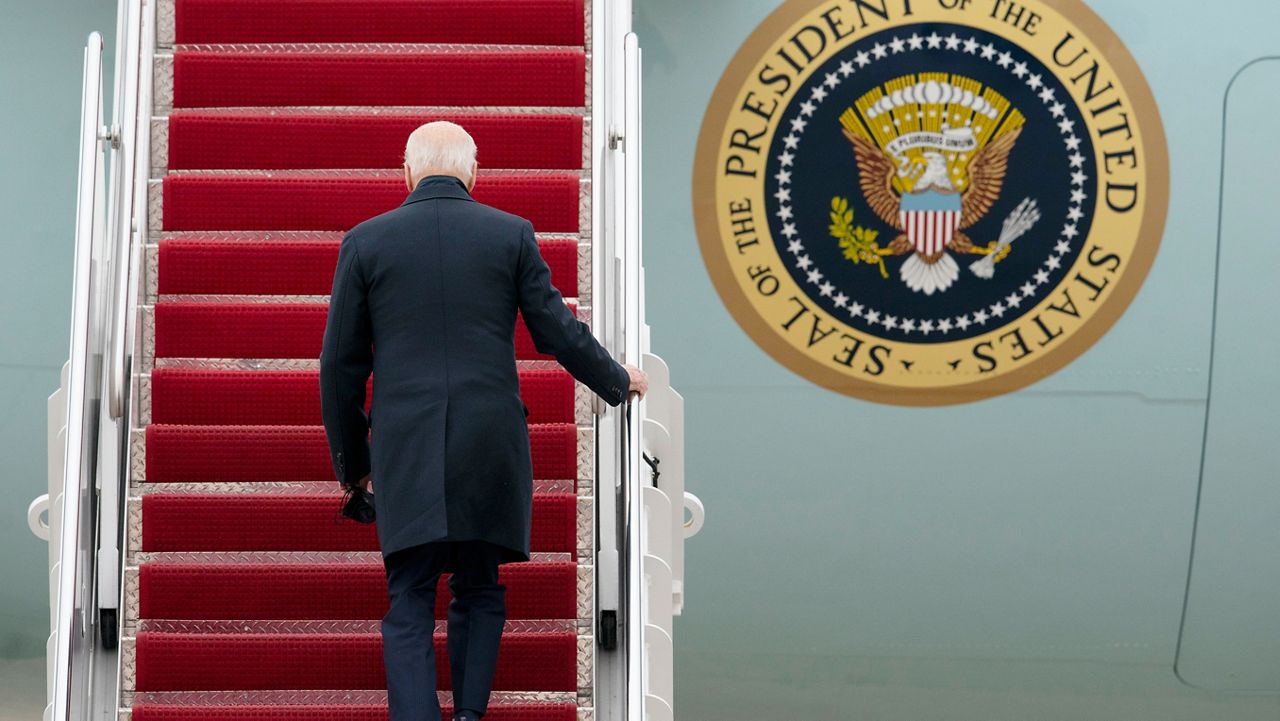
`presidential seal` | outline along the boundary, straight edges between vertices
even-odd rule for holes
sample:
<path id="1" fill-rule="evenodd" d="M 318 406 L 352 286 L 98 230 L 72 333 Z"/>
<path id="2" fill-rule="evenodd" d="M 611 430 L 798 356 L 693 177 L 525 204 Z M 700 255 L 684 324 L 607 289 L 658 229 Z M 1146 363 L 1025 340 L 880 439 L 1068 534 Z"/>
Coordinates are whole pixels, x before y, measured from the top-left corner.
<path id="1" fill-rule="evenodd" d="M 901 405 L 939 405 L 972 401 L 1019 389 L 1069 364 L 1112 327 L 1137 292 L 1153 261 L 1162 235 L 1168 196 L 1167 150 L 1160 120 L 1145 78 L 1114 34 L 1078 0 L 788 0 L 754 31 L 722 76 L 703 122 L 695 160 L 694 210 L 702 255 L 718 291 L 738 323 L 770 356 L 813 382 L 854 397 Z"/>

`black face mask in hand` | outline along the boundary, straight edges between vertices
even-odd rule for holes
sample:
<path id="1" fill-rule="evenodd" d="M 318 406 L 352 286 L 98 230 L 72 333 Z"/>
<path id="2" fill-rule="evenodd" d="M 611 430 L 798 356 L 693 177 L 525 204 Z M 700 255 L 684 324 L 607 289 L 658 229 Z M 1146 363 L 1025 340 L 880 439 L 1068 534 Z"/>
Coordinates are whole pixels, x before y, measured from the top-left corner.
<path id="1" fill-rule="evenodd" d="M 335 513 L 334 519 L 335 525 L 339 522 L 338 518 L 339 514 L 360 523 L 366 524 L 375 522 L 375 509 L 373 501 L 373 494 L 358 486 L 352 485 L 346 485 L 341 505 Z"/>

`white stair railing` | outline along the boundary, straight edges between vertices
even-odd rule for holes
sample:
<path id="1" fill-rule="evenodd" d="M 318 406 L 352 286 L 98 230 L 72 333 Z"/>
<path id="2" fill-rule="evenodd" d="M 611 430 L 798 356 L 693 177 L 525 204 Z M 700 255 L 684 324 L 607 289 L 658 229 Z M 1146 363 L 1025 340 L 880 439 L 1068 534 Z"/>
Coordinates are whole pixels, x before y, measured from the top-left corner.
<path id="1" fill-rule="evenodd" d="M 47 646 L 47 702 L 44 721 L 67 721 L 106 718 L 118 707 L 120 663 L 117 649 L 121 595 L 124 480 L 128 462 L 129 365 L 136 319 L 132 317 L 142 239 L 135 237 L 136 219 L 145 216 L 145 194 L 135 192 L 140 178 L 145 184 L 147 143 L 144 109 L 150 100 L 149 64 L 154 9 L 150 0 L 119 0 L 112 127 L 105 125 L 102 73 L 103 42 L 99 32 L 90 33 L 85 51 L 69 358 L 62 368 L 59 387 L 48 399 L 49 492 L 31 503 L 27 520 L 34 534 L 49 541 L 50 634 Z"/>
<path id="2" fill-rule="evenodd" d="M 668 659 L 654 656 L 648 639 L 651 635 L 648 608 L 650 597 L 643 572 L 648 529 L 643 517 L 643 498 L 641 430 L 643 426 L 645 401 L 629 402 L 630 423 L 626 427 L 625 454 L 623 458 L 625 491 L 624 498 L 624 549 L 627 572 L 627 590 L 623 633 L 626 640 L 627 694 L 627 720 L 668 721 L 669 702 L 656 703 L 650 702 L 654 665 L 660 676 L 662 667 L 669 664 Z M 641 279 L 642 247 L 641 186 L 641 119 L 640 51 L 636 34 L 629 31 L 623 38 L 623 100 L 621 110 L 622 189 L 624 199 L 620 213 L 616 217 L 622 224 L 622 244 L 618 249 L 622 270 L 618 288 L 621 294 L 622 346 L 625 361 L 640 367 L 644 316 Z"/>
<path id="3" fill-rule="evenodd" d="M 33 531 L 50 540 L 51 632 L 47 647 L 48 704 L 43 714 L 46 721 L 82 718 L 87 714 L 97 616 L 93 613 L 94 523 L 94 472 L 97 459 L 97 410 L 101 401 L 101 345 L 105 309 L 103 287 L 106 281 L 105 184 L 105 145 L 112 135 L 103 125 L 102 64 L 103 42 L 96 31 L 89 36 L 85 51 L 75 236 L 75 251 L 69 357 L 61 375 L 62 387 L 49 397 L 50 458 L 61 457 L 61 463 L 51 463 L 49 494 L 32 506 L 48 506 L 48 525 L 33 523 Z"/>
<path id="4" fill-rule="evenodd" d="M 607 130 L 607 149 L 597 166 L 597 203 L 599 253 L 595 287 L 610 291 L 595 293 L 592 310 L 596 331 L 621 360 L 641 367 L 649 376 L 649 389 L 644 399 L 626 403 L 621 424 L 608 413 L 599 418 L 600 465 L 596 482 L 598 528 L 597 571 L 597 607 L 604 620 L 617 619 L 616 627 L 602 623 L 598 631 L 603 641 L 616 635 L 617 646 L 601 645 L 598 660 L 596 714 L 598 721 L 669 721 L 674 718 L 673 616 L 680 614 L 684 601 L 684 540 L 700 530 L 704 511 L 698 498 L 684 491 L 683 398 L 672 389 L 668 365 L 649 350 L 649 329 L 645 321 L 641 179 L 641 54 L 637 36 L 630 30 L 631 2 L 599 0 L 595 6 L 607 15 L 597 27 L 594 72 L 608 81 L 594 108 L 593 121 Z"/>

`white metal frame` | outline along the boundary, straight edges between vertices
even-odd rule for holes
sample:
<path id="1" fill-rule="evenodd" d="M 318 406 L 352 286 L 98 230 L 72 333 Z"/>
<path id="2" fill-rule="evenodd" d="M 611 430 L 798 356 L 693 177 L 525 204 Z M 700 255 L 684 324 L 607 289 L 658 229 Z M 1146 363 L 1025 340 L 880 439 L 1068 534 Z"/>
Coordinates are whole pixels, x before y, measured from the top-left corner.
<path id="1" fill-rule="evenodd" d="M 101 321 L 100 285 L 106 276 L 102 267 L 105 155 L 103 145 L 102 38 L 96 31 L 89 36 L 85 51 L 75 236 L 75 252 L 69 358 L 63 377 L 65 385 L 50 397 L 50 405 L 65 397 L 65 432 L 59 435 L 62 441 L 61 478 L 51 478 L 49 530 L 51 549 L 51 607 L 52 627 L 48 645 L 48 704 L 44 714 L 46 720 L 78 717 L 86 714 L 93 656 L 92 575 L 86 566 L 92 559 L 92 538 L 93 482 L 97 447 L 95 408 L 99 400 L 99 377 L 92 353 L 100 343 Z"/>
<path id="2" fill-rule="evenodd" d="M 672 620 L 683 606 L 683 541 L 699 531 L 704 516 L 701 502 L 684 491 L 683 450 L 683 399 L 671 387 L 667 364 L 649 352 L 649 333 L 645 318 L 642 215 L 641 58 L 638 37 L 631 30 L 631 0 L 597 0 L 593 5 L 593 152 L 594 196 L 593 329 L 619 360 L 641 367 L 651 376 L 647 397 L 627 404 L 622 413 L 601 413 L 598 424 L 596 491 L 597 513 L 597 619 L 610 612 L 618 614 L 618 649 L 597 651 L 596 708 L 597 721 L 668 721 L 674 718 Z M 656 486 L 642 455 L 658 459 L 660 471 Z"/>
<path id="3" fill-rule="evenodd" d="M 62 369 L 61 387 L 49 397 L 49 494 L 32 502 L 27 518 L 34 534 L 50 541 L 50 635 L 47 647 L 47 721 L 114 718 L 118 709 L 120 668 L 117 647 L 122 597 L 124 500 L 129 459 L 130 363 L 136 330 L 135 304 L 144 228 L 137 220 L 145 217 L 145 195 L 135 191 L 146 177 L 151 60 L 154 41 L 154 8 L 151 0 L 119 0 L 112 126 L 105 126 L 102 75 L 103 42 L 99 32 L 90 33 L 85 53 L 71 329 L 69 359 Z M 39 518 L 47 510 L 47 524 Z"/>

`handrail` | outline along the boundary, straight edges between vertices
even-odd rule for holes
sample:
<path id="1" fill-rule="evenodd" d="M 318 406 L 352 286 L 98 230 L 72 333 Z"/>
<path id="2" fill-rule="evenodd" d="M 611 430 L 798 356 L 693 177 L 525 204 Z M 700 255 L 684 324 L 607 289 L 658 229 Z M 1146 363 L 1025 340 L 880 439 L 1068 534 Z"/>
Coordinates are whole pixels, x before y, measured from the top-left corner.
<path id="1" fill-rule="evenodd" d="M 637 367 L 642 364 L 642 339 L 644 320 L 640 271 L 641 253 L 641 225 L 640 52 L 637 34 L 628 31 L 623 40 L 623 80 L 622 135 L 624 142 L 623 162 L 622 253 L 622 326 L 624 358 Z M 642 481 L 644 477 L 641 440 L 645 400 L 628 402 L 624 467 L 625 539 L 624 546 L 627 574 L 625 629 L 627 660 L 627 721 L 639 721 L 645 718 L 647 684 L 646 653 L 646 627 L 647 619 L 645 586 L 642 574 L 645 549 L 645 527 L 642 510 Z"/>
<path id="2" fill-rule="evenodd" d="M 140 116 L 138 103 L 142 68 L 140 63 L 139 32 L 143 2 L 139 0 L 119 0 L 116 69 L 117 79 L 113 100 L 113 123 L 110 130 L 111 147 L 117 151 L 113 159 L 109 209 L 109 226 L 112 260 L 115 276 L 112 288 L 113 301 L 109 328 L 110 335 L 107 348 L 106 400 L 109 418 L 113 420 L 122 418 L 125 410 L 126 360 L 128 350 L 125 346 L 131 263 L 129 255 L 135 229 L 132 202 L 135 191 L 131 176 L 137 154 L 137 127 Z"/>
<path id="3" fill-rule="evenodd" d="M 99 638 L 104 664 L 109 664 L 118 647 L 124 598 L 123 585 L 125 555 L 122 544 L 131 453 L 130 430 L 135 419 L 128 418 L 129 366 L 137 317 L 128 313 L 135 298 L 145 229 L 137 227 L 146 214 L 146 186 L 149 170 L 151 59 L 154 51 L 155 3 L 150 0 L 118 0 L 117 46 L 111 141 L 112 178 L 108 233 L 113 281 L 102 300 L 109 317 L 102 342 L 104 399 L 100 422 L 100 461 L 96 480 L 98 489 L 97 545 L 94 557 Z M 118 682 L 113 694 L 109 688 L 93 689 L 93 714 L 111 714 L 120 702 Z M 115 679 L 122 678 L 121 656 L 115 653 Z M 98 675 L 99 679 L 110 678 L 109 672 Z"/>
<path id="4" fill-rule="evenodd" d="M 101 269 L 96 262 L 103 229 L 103 151 L 101 143 L 103 110 L 102 85 L 102 37 L 96 31 L 89 35 L 85 51 L 78 177 L 78 199 L 75 227 L 75 255 L 70 352 L 71 371 L 68 376 L 66 431 L 62 486 L 53 503 L 60 505 L 58 568 L 51 572 L 58 578 L 55 599 L 51 703 L 47 717 L 61 721 L 71 719 L 87 700 L 90 660 L 79 652 L 92 625 L 85 613 L 91 602 L 86 575 L 92 573 L 92 565 L 82 562 L 92 551 L 84 546 L 92 543 L 92 522 L 85 522 L 92 509 L 92 481 L 97 452 L 96 416 L 92 411 L 96 401 L 98 375 L 92 357 L 100 321 L 94 300 L 99 290 Z"/>
<path id="5" fill-rule="evenodd" d="M 647 528 L 645 502 L 648 475 L 641 456 L 648 401 L 629 396 L 615 416 L 597 408 L 601 460 L 594 483 L 597 503 L 596 606 L 599 613 L 595 687 L 595 718 L 599 721 L 668 721 L 672 718 L 669 687 L 671 657 L 669 636 L 650 624 Z M 592 320 L 594 328 L 618 360 L 644 368 L 647 342 L 641 244 L 641 86 L 639 42 L 631 27 L 631 0 L 596 0 L 602 21 L 595 27 L 593 115 L 593 146 L 601 155 L 592 162 L 595 197 L 594 228 Z"/>
<path id="6" fill-rule="evenodd" d="M 128 268 L 125 258 L 128 249 L 127 234 L 118 225 L 129 215 L 119 213 L 120 206 L 119 198 L 125 190 L 126 178 L 124 171 L 128 165 L 118 153 L 112 164 L 113 177 L 110 185 L 109 224 L 112 267 L 116 270 L 113 288 L 113 294 L 117 301 L 110 310 L 109 336 L 106 359 L 107 364 L 106 393 L 108 412 L 111 419 L 119 419 L 123 414 L 124 407 L 123 396 L 123 336 L 127 297 L 120 289 L 128 284 Z M 121 110 L 120 98 L 118 91 L 115 98 L 113 123 L 103 139 L 109 142 L 112 148 L 119 150 L 121 143 L 119 117 Z"/>
<path id="7" fill-rule="evenodd" d="M 592 0 L 591 142 L 592 154 L 592 276 L 591 317 L 592 329 L 616 360 L 629 361 L 625 354 L 625 302 L 621 287 L 623 232 L 619 217 L 625 204 L 623 164 L 627 146 L 622 127 L 624 84 L 622 39 L 631 27 L 631 0 Z M 593 567 L 596 647 L 593 668 L 593 703 L 596 721 L 640 721 L 641 717 L 629 707 L 628 648 L 631 642 L 626 625 L 628 590 L 630 571 L 625 547 L 627 494 L 623 453 L 627 416 L 633 403 L 628 399 L 611 412 L 602 401 L 595 401 L 598 462 L 593 480 L 596 514 Z"/>
<path id="8" fill-rule="evenodd" d="M 106 399 L 108 403 L 108 411 L 111 419 L 119 419 L 124 415 L 125 359 L 125 328 L 128 300 L 128 294 L 124 292 L 128 285 L 129 275 L 129 262 L 130 234 L 126 229 L 116 228 L 114 241 L 115 291 L 115 304 L 111 314 L 110 335 L 107 358 L 108 366 Z M 115 164 L 117 168 L 112 185 L 113 195 L 118 187 L 127 182 L 123 169 L 127 165 L 118 157 Z M 113 145 L 119 147 L 119 126 L 113 126 L 112 137 Z M 113 201 L 112 208 L 120 207 Z"/>

